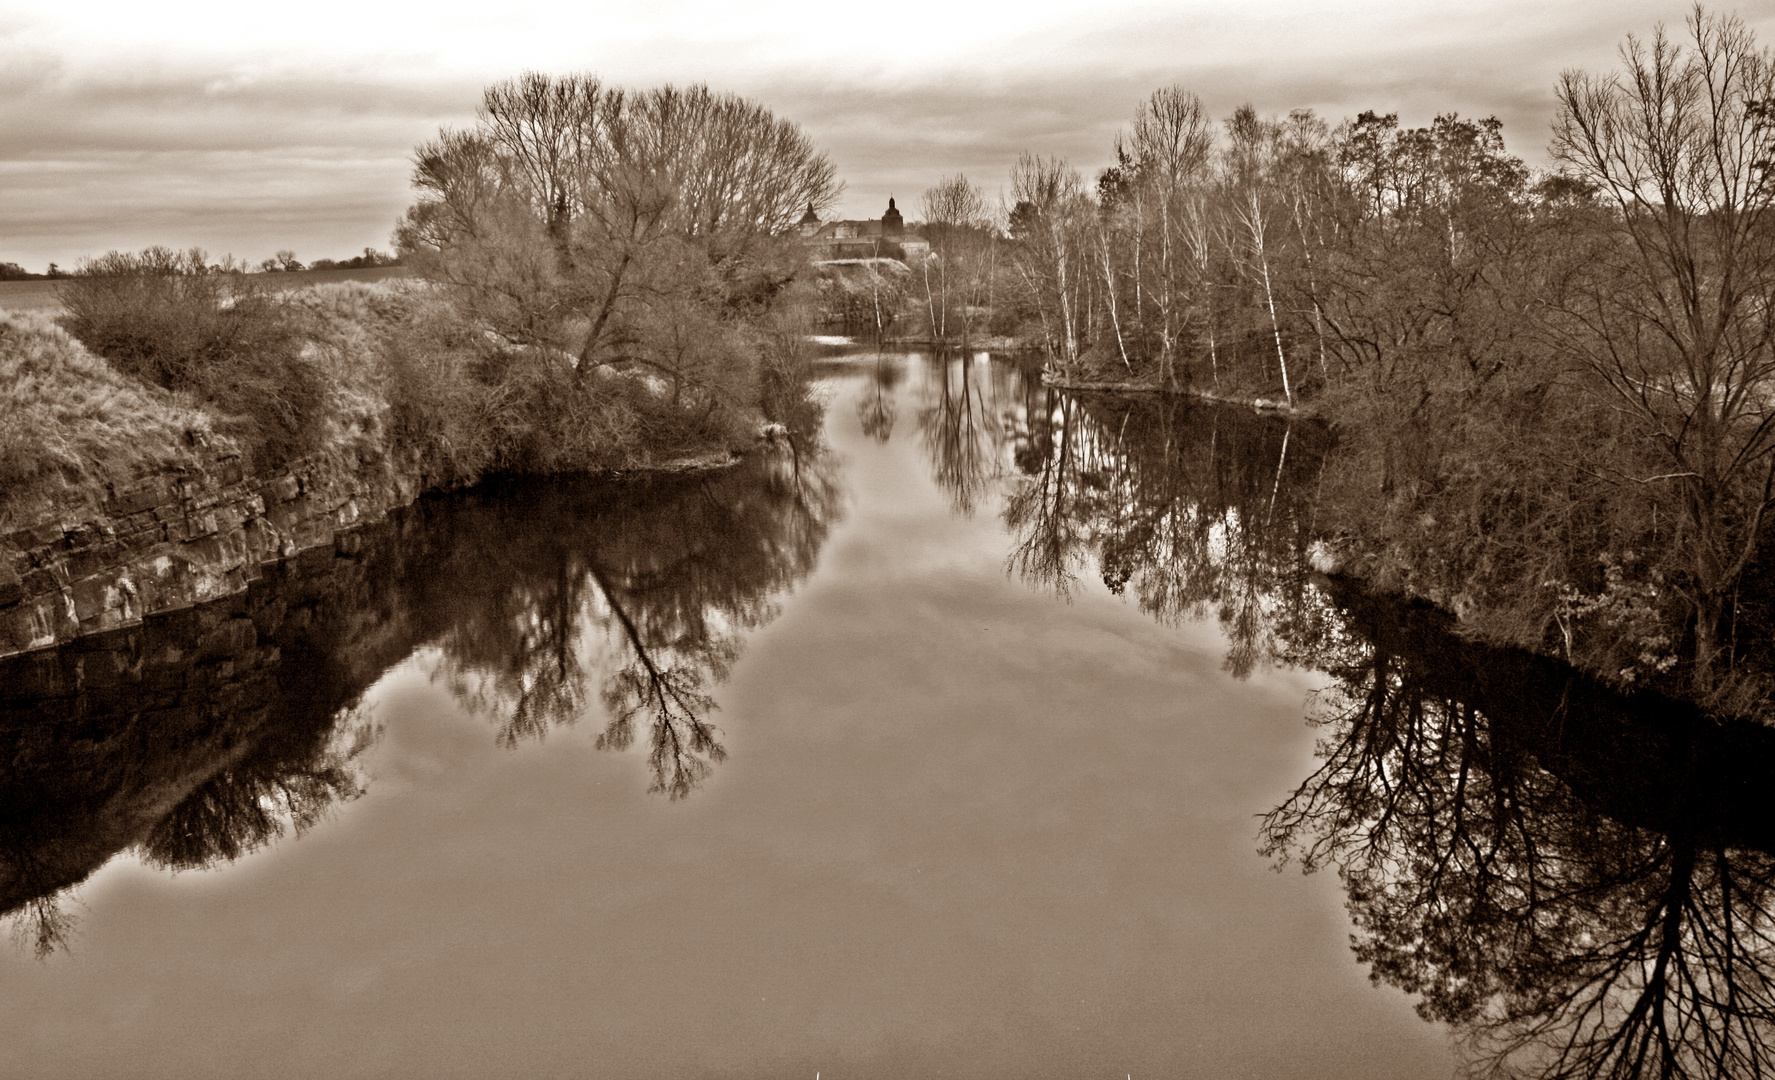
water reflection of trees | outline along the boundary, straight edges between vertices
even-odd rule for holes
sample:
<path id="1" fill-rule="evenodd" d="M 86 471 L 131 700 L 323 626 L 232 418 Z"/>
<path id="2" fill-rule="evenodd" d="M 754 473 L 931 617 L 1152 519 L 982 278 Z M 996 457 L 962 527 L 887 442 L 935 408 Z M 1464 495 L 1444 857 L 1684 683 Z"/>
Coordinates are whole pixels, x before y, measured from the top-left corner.
<path id="1" fill-rule="evenodd" d="M 242 597 L 167 617 L 151 630 L 139 628 L 84 640 L 61 650 L 0 663 L 0 915 L 11 916 L 13 935 L 43 956 L 62 944 L 70 928 L 66 893 L 119 851 L 134 848 L 148 864 L 176 870 L 206 867 L 243 856 L 289 831 L 301 833 L 363 788 L 356 760 L 375 735 L 365 714 L 352 707 L 370 677 L 397 658 L 388 635 L 364 620 L 336 622 L 320 597 L 336 588 L 349 592 L 386 559 L 327 559 L 324 570 L 277 568 L 252 602 Z M 328 632 L 337 635 L 331 650 L 310 646 Z"/>
<path id="2" fill-rule="evenodd" d="M 880 443 L 889 442 L 896 419 L 897 407 L 896 392 L 901 376 L 900 360 L 891 354 L 877 353 L 869 373 L 869 382 L 858 401 L 857 410 L 860 424 L 865 435 Z"/>
<path id="3" fill-rule="evenodd" d="M 953 510 L 969 517 L 999 478 L 1003 465 L 1002 452 L 1010 426 L 1015 423 L 1017 395 L 1023 381 L 1012 366 L 991 363 L 986 353 L 956 353 L 944 350 L 924 359 L 924 377 L 920 380 L 917 422 L 924 450 L 937 483 L 948 494 Z"/>
<path id="4" fill-rule="evenodd" d="M 1775 1067 L 1775 808 L 1766 780 L 1775 773 L 1775 731 L 1747 721 L 1723 722 L 1662 698 L 1626 698 L 1550 659 L 1465 642 L 1441 613 L 1370 597 L 1352 583 L 1312 573 L 1313 521 L 1325 436 L 1309 428 L 1208 406 L 1036 392 L 1004 516 L 1013 534 L 1012 568 L 1035 586 L 1065 592 L 1092 562 L 1112 592 L 1132 591 L 1142 608 L 1161 620 L 1217 615 L 1229 638 L 1227 668 L 1241 676 L 1264 658 L 1324 670 L 1336 681 L 1315 699 L 1320 766 L 1263 824 L 1269 854 L 1340 873 L 1356 928 L 1354 950 L 1376 978 L 1416 995 L 1422 1016 L 1454 1025 L 1476 1066 L 1506 1075 L 1545 1077 L 1762 1076 Z"/>
<path id="5" fill-rule="evenodd" d="M 1005 519 L 1015 539 L 1010 564 L 1025 579 L 1063 594 L 1093 557 L 1106 587 L 1120 595 L 1131 587 L 1142 609 L 1165 623 L 1215 613 L 1230 637 L 1227 668 L 1243 678 L 1262 658 L 1282 656 L 1324 616 L 1308 587 L 1313 493 L 1327 438 L 1319 429 L 1191 402 L 1119 399 L 1044 391 L 1040 408 L 1031 410 L 1030 451 L 1018 453 L 1022 474 L 1007 498 Z"/>
<path id="6" fill-rule="evenodd" d="M 589 670 L 603 671 L 599 695 L 609 714 L 599 746 L 625 750 L 645 728 L 654 790 L 681 799 L 726 755 L 709 717 L 715 705 L 708 691 L 727 676 L 745 634 L 771 620 L 782 592 L 809 571 L 834 517 L 837 493 L 826 458 L 761 457 L 723 475 L 670 484 L 599 490 L 556 484 L 536 487 L 524 510 L 529 524 L 516 545 L 499 529 L 474 529 L 469 541 L 451 544 L 452 560 L 496 570 L 440 638 L 447 681 L 467 706 L 498 719 L 500 742 L 510 745 L 577 718 L 585 709 Z M 468 570 L 445 579 L 474 581 Z"/>
<path id="7" fill-rule="evenodd" d="M 1009 568 L 1026 582 L 1067 597 L 1092 561 L 1107 587 L 1119 596 L 1132 587 L 1142 609 L 1166 623 L 1216 613 L 1230 637 L 1228 668 L 1243 677 L 1263 658 L 1285 657 L 1325 616 L 1309 585 L 1313 499 L 1329 439 L 1323 429 L 1188 400 L 1079 395 L 1042 386 L 1038 378 L 1009 364 L 941 354 L 925 360 L 918 401 L 918 422 L 932 476 L 959 513 L 971 514 L 989 492 L 1003 490 L 1003 516 L 1012 536 Z"/>
<path id="8" fill-rule="evenodd" d="M 836 513 L 837 497 L 828 459 L 807 453 L 757 456 L 719 474 L 614 484 L 565 480 L 497 486 L 423 503 L 339 544 L 272 569 L 245 595 L 134 628 L 0 663 L 0 912 L 29 947 L 52 952 L 68 933 L 67 892 L 120 851 L 134 849 L 150 864 L 179 871 L 236 859 L 291 831 L 300 833 L 363 789 L 356 762 L 378 733 L 361 695 L 389 667 L 429 644 L 441 658 L 439 673 L 472 709 L 495 720 L 499 742 L 510 746 L 583 715 L 595 693 L 609 709 L 599 746 L 622 749 L 645 738 L 652 790 L 680 799 L 725 755 L 711 718 L 713 689 L 736 659 L 745 633 L 771 619 L 782 594 L 810 569 Z"/>
<path id="9" fill-rule="evenodd" d="M 243 757 L 203 780 L 151 827 L 139 845 L 147 863 L 170 870 L 198 869 L 233 861 L 278 839 L 288 828 L 299 834 L 318 823 L 336 803 L 357 797 L 363 791 L 363 778 L 355 766 L 359 754 L 370 744 L 366 718 L 353 709 L 335 723 L 324 721 L 297 726 L 271 725 Z"/>
<path id="10" fill-rule="evenodd" d="M 1366 598 L 1345 587 L 1342 608 L 1351 635 L 1315 718 L 1322 731 L 1320 768 L 1264 822 L 1268 850 L 1311 866 L 1338 866 L 1356 924 L 1355 949 L 1375 975 L 1418 996 L 1424 1017 L 1451 1022 L 1469 1039 L 1479 1060 L 1507 1074 L 1547 1077 L 1764 1076 L 1775 1064 L 1775 830 L 1765 780 L 1775 765 L 1775 731 L 1738 721 L 1721 724 L 1669 701 L 1626 700 L 1549 660 L 1461 642 L 1435 613 Z"/>

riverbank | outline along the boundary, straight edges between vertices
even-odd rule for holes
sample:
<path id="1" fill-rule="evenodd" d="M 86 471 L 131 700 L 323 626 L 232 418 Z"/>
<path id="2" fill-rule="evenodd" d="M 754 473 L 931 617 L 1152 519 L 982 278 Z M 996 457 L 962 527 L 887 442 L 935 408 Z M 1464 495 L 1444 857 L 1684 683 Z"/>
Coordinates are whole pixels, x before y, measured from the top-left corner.
<path id="1" fill-rule="evenodd" d="M 114 491 L 102 513 L 74 523 L 50 521 L 0 535 L 0 658 L 62 645 L 88 635 L 142 624 L 145 620 L 242 593 L 269 567 L 309 551 L 336 549 L 346 554 L 356 545 L 355 531 L 443 487 L 426 484 L 413 465 L 383 455 L 319 454 L 264 476 L 245 473 L 238 454 L 207 456 L 201 464 L 153 476 Z M 714 451 L 600 471 L 596 475 L 612 478 L 721 472 L 745 459 L 736 451 Z"/>
<path id="2" fill-rule="evenodd" d="M 1077 392 L 1165 395 L 1189 397 L 1220 404 L 1254 409 L 1260 412 L 1278 414 L 1298 418 L 1316 417 L 1318 411 L 1263 397 L 1242 397 L 1222 394 L 1190 387 L 1165 387 L 1155 383 L 1134 381 L 1080 380 L 1043 372 L 1042 385 L 1052 388 Z"/>
<path id="3" fill-rule="evenodd" d="M 476 335 L 454 331 L 439 299 L 416 287 L 351 283 L 295 294 L 258 317 L 276 322 L 266 350 L 214 361 L 223 395 L 205 396 L 208 384 L 170 390 L 94 354 L 43 312 L 0 317 L 0 497 L 0 657 L 44 649 L 236 594 L 273 564 L 304 552 L 352 542 L 351 532 L 432 491 L 446 491 L 517 475 L 614 477 L 715 471 L 732 465 L 804 388 L 792 365 L 776 362 L 758 405 L 686 417 L 663 391 L 643 378 L 602 371 L 587 380 L 520 350 L 497 348 Z"/>
<path id="4" fill-rule="evenodd" d="M 386 459 L 322 453 L 268 475 L 249 475 L 237 453 L 205 455 L 198 463 L 115 487 L 100 513 L 75 522 L 48 520 L 0 536 L 0 656 L 53 647 L 89 634 L 140 624 L 146 618 L 232 595 L 260 576 L 261 568 L 304 551 L 337 543 L 341 534 L 358 525 L 383 519 L 389 510 L 411 503 L 423 488 L 411 471 Z"/>
<path id="5" fill-rule="evenodd" d="M 983 351 L 999 354 L 1015 353 L 1029 350 L 1012 338 L 1003 336 L 978 338 L 961 341 L 933 338 L 927 335 L 821 334 L 810 335 L 807 340 L 811 345 L 823 348 L 854 349 L 867 346 L 898 350 L 909 349 L 976 352 Z"/>
<path id="6" fill-rule="evenodd" d="M 1639 553 L 1610 548 L 1590 534 L 1590 546 L 1567 548 L 1523 510 L 1553 502 L 1516 479 L 1521 473 L 1487 470 L 1480 462 L 1507 460 L 1508 446 L 1495 447 L 1492 458 L 1455 458 L 1464 471 L 1443 473 L 1440 486 L 1402 483 L 1401 477 L 1430 473 L 1416 457 L 1437 452 L 1435 423 L 1424 423 L 1422 438 L 1409 442 L 1371 416 L 1351 418 L 1335 399 L 1320 411 L 1259 410 L 1250 403 L 1119 385 L 1048 378 L 1044 386 L 1065 389 L 1102 431 L 1121 439 L 1131 423 L 1147 423 L 1151 442 L 1132 451 L 1128 468 L 1141 475 L 1109 484 L 1109 490 L 1169 491 L 1178 476 L 1220 477 L 1230 468 L 1245 477 L 1247 501 L 1234 508 L 1242 529 L 1277 520 L 1293 523 L 1274 539 L 1276 566 L 1310 565 L 1315 571 L 1347 575 L 1376 593 L 1434 604 L 1468 640 L 1519 649 L 1566 662 L 1622 690 L 1654 689 L 1725 715 L 1762 715 L 1775 689 L 1775 665 L 1757 642 L 1740 638 L 1724 693 L 1696 690 L 1684 609 Z M 1171 441 L 1199 437 L 1222 452 L 1205 451 L 1152 479 L 1139 462 L 1171 454 Z M 1106 545 L 1116 555 L 1115 576 L 1130 572 L 1129 543 L 1146 543 L 1139 534 Z M 1295 512 L 1282 515 L 1275 500 L 1294 489 Z M 1146 522 L 1156 511 L 1144 510 L 1127 518 Z M 1268 432 L 1229 440 L 1228 431 Z M 1437 422 L 1453 427 L 1463 418 L 1447 415 Z"/>

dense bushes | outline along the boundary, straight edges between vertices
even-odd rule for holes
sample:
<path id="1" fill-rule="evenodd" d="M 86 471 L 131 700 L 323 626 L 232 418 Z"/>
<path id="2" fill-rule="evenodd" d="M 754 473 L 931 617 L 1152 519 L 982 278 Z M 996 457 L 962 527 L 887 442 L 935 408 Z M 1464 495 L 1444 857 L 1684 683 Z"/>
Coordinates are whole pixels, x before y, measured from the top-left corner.
<path id="1" fill-rule="evenodd" d="M 62 350 L 157 407 L 185 409 L 207 433 L 241 448 L 260 471 L 313 452 L 355 452 L 361 459 L 393 455 L 428 486 L 453 488 L 492 473 L 553 473 L 625 467 L 747 444 L 766 418 L 800 429 L 817 424 L 817 408 L 810 402 L 793 275 L 753 257 L 702 268 L 711 294 L 732 298 L 747 311 L 729 312 L 679 296 L 625 313 L 625 325 L 647 338 L 647 363 L 573 366 L 538 342 L 517 342 L 489 330 L 442 287 L 418 282 L 342 283 L 280 294 L 232 268 L 206 265 L 202 253 L 156 249 L 91 259 L 65 287 L 62 326 L 110 365 L 110 370 L 51 328 Z M 8 478 L 45 477 L 46 465 L 15 450 L 4 468 Z M 107 473 L 82 473 L 95 489 L 74 502 L 102 501 Z M 27 428 L 13 425 L 5 436 L 10 446 Z"/>
<path id="2" fill-rule="evenodd" d="M 120 371 L 161 388 L 189 394 L 214 410 L 221 427 L 251 449 L 257 466 L 273 465 L 317 448 L 327 391 L 326 381 L 303 349 L 309 335 L 298 312 L 285 300 L 230 267 L 209 267 L 200 250 L 178 252 L 156 247 L 137 253 L 114 252 L 84 263 L 60 291 L 67 313 L 61 323 L 67 330 Z"/>
<path id="3" fill-rule="evenodd" d="M 318 362 L 338 370 L 337 382 L 357 381 L 355 393 L 373 397 L 380 407 L 373 420 L 392 449 L 410 459 L 429 485 L 446 487 L 464 484 L 490 473 L 548 474 L 630 466 L 720 447 L 745 446 L 761 417 L 774 414 L 761 403 L 741 399 L 722 409 L 691 401 L 663 375 L 600 370 L 583 379 L 569 366 L 538 361 L 534 346 L 514 345 L 475 327 L 441 292 L 419 283 L 327 286 L 300 295 L 293 301 L 309 317 Z M 806 399 L 804 381 L 776 393 L 773 400 Z M 742 392 L 753 369 L 749 362 L 733 364 Z"/>

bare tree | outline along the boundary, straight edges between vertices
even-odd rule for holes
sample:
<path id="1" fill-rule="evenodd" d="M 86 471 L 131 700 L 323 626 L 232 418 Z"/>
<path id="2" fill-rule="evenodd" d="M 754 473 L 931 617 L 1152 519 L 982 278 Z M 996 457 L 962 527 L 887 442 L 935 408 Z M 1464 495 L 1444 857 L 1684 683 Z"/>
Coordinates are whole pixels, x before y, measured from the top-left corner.
<path id="1" fill-rule="evenodd" d="M 951 306 L 955 299 L 961 300 L 960 329 L 964 338 L 969 330 L 969 309 L 977 307 L 989 267 L 988 246 L 993 242 L 985 195 L 962 174 L 946 177 L 923 193 L 921 200 L 927 239 L 931 245 L 931 254 L 922 267 L 931 334 L 935 340 L 948 340 L 951 335 Z M 959 297 L 952 297 L 952 290 L 959 292 Z"/>
<path id="2" fill-rule="evenodd" d="M 1675 43 L 1660 25 L 1648 42 L 1631 36 L 1621 50 L 1621 69 L 1605 76 L 1569 70 L 1560 79 L 1553 156 L 1574 175 L 1597 189 L 1613 210 L 1604 244 L 1562 296 L 1559 341 L 1597 377 L 1664 458 L 1658 474 L 1629 479 L 1652 489 L 1683 525 L 1678 540 L 1687 555 L 1686 581 L 1679 585 L 1693 613 L 1694 687 L 1704 695 L 1714 688 L 1722 619 L 1730 596 L 1763 537 L 1766 515 L 1775 501 L 1775 321 L 1770 314 L 1775 297 L 1775 177 L 1768 167 L 1775 150 L 1769 110 L 1775 99 L 1775 64 L 1738 17 L 1709 14 L 1697 5 L 1687 20 L 1690 44 Z"/>
<path id="3" fill-rule="evenodd" d="M 1013 239 L 1017 241 L 1015 266 L 1041 320 L 1050 353 L 1065 364 L 1075 364 L 1080 357 L 1084 336 L 1084 266 L 1090 255 L 1081 227 L 1088 204 L 1079 175 L 1064 159 L 1023 154 L 1011 174 L 1013 208 L 1010 215 Z"/>
<path id="4" fill-rule="evenodd" d="M 776 293 L 793 275 L 793 254 L 779 241 L 807 205 L 828 206 L 840 190 L 831 164 L 797 126 L 742 98 L 697 86 L 628 93 L 588 76 L 553 77 L 532 73 L 488 88 L 476 124 L 464 131 L 445 131 L 418 150 L 414 182 L 421 196 L 397 230 L 401 247 L 421 275 L 447 285 L 470 316 L 515 345 L 576 371 L 580 380 L 602 367 L 648 366 L 671 374 L 676 400 L 687 385 L 709 390 L 721 366 L 684 364 L 689 356 L 723 355 L 723 349 L 684 351 L 652 334 L 647 309 L 666 301 L 690 301 L 726 317 Z"/>
<path id="5" fill-rule="evenodd" d="M 1228 249 L 1237 253 L 1249 276 L 1260 286 L 1274 344 L 1284 396 L 1291 404 L 1294 400 L 1276 305 L 1277 285 L 1272 271 L 1273 251 L 1278 241 L 1271 219 L 1277 214 L 1271 189 L 1280 133 L 1278 124 L 1261 119 L 1248 104 L 1237 109 L 1226 125 L 1230 142 L 1224 161 L 1224 176 L 1230 220 L 1235 227 L 1228 237 Z"/>
<path id="6" fill-rule="evenodd" d="M 1159 309 L 1161 377 L 1169 381 L 1174 372 L 1176 355 L 1192 295 L 1202 282 L 1192 271 L 1201 267 L 1189 257 L 1189 198 L 1204 180 L 1213 155 L 1213 126 L 1198 96 L 1175 85 L 1155 91 L 1138 109 L 1127 139 L 1118 139 L 1118 154 L 1130 162 L 1134 173 L 1135 215 L 1134 248 L 1137 313 L 1143 310 L 1142 298 L 1150 297 Z M 1156 262 L 1144 267 L 1143 252 L 1153 245 L 1144 238 L 1156 230 Z M 1154 274 L 1149 286 L 1147 272 Z"/>

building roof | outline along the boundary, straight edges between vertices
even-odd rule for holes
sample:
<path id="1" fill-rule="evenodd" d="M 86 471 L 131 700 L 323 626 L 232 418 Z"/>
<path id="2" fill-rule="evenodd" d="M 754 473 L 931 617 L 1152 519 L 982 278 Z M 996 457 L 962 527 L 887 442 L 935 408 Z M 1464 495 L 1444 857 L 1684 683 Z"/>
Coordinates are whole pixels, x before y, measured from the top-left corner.
<path id="1" fill-rule="evenodd" d="M 880 219 L 846 219 L 822 223 L 804 218 L 801 224 L 804 243 L 813 249 L 815 261 L 827 262 L 839 259 L 866 259 L 881 256 L 897 259 L 921 258 L 930 250 L 917 228 L 906 229 L 891 197 L 888 210 Z"/>

